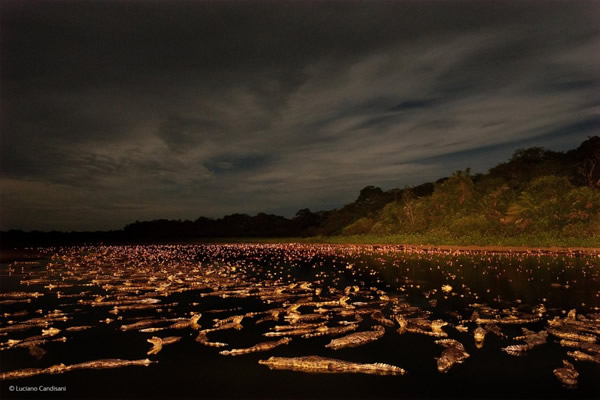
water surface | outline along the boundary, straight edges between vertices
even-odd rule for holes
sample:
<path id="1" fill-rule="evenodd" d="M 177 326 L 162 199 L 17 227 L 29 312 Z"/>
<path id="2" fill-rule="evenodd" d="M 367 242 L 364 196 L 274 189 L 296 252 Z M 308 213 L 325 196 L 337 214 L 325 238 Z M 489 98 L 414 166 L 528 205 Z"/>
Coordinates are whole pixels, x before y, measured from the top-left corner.
<path id="1" fill-rule="evenodd" d="M 54 375 L 44 374 L 1 382 L 2 398 L 192 398 L 599 398 L 600 363 L 578 360 L 568 353 L 577 349 L 560 343 L 562 331 L 600 338 L 600 299 L 599 258 L 595 255 L 456 252 L 407 250 L 397 246 L 289 245 L 225 245 L 81 247 L 43 250 L 47 258 L 38 263 L 2 264 L 1 372 L 63 364 L 68 365 L 108 358 L 157 361 L 151 365 L 98 370 L 81 369 Z M 385 326 L 384 337 L 358 347 L 335 350 L 325 347 L 331 340 L 351 333 L 312 337 L 290 334 L 291 342 L 271 350 L 231 357 L 218 352 L 282 338 L 264 336 L 305 323 L 319 323 L 329 327 L 356 325 L 354 332 L 369 331 L 375 326 Z M 273 370 L 257 362 L 273 356 L 294 357 L 315 355 L 362 363 L 387 363 L 407 370 L 404 376 L 382 376 L 351 374 L 321 374 Z M 436 360 L 445 349 L 434 341 L 445 338 L 456 339 L 470 356 L 444 373 L 438 371 Z M 552 374 L 565 360 L 572 362 L 579 374 L 577 386 L 568 388 Z M 516 356 L 502 349 L 524 343 L 524 332 L 544 333 L 548 340 Z M 214 328 L 229 317 L 243 316 L 238 327 L 206 332 L 210 342 L 227 343 L 226 347 L 212 347 L 195 340 L 201 331 Z M 9 392 L 9 386 L 66 386 L 66 393 Z M 146 355 L 152 346 L 146 340 L 152 337 L 181 336 L 178 342 L 164 346 L 158 354 Z M 44 342 L 35 346 L 9 346 L 9 340 L 27 340 L 52 327 L 61 331 L 43 337 Z M 123 330 L 123 325 L 152 320 L 157 331 Z M 193 314 L 201 314 L 197 327 L 168 328 L 178 321 L 188 321 Z M 474 332 L 479 326 L 486 331 L 483 343 L 475 344 Z M 6 327 L 33 322 L 32 327 L 12 331 Z M 402 318 L 407 322 L 407 332 L 398 332 Z M 585 326 L 576 331 L 566 329 L 573 326 Z M 430 327 L 435 320 L 442 330 Z M 90 327 L 79 331 L 69 327 Z"/>

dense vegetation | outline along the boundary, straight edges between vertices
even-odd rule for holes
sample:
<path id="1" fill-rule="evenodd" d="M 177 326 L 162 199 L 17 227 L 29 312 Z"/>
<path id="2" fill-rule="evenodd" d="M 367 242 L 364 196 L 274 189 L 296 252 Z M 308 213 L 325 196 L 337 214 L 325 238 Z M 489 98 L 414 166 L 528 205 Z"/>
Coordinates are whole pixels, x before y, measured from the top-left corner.
<path id="1" fill-rule="evenodd" d="M 373 233 L 380 235 L 399 234 L 430 234 L 440 237 L 460 238 L 466 236 L 476 237 L 483 236 L 508 237 L 527 234 L 550 235 L 557 237 L 586 237 L 600 235 L 600 190 L 593 186 L 577 186 L 566 176 L 557 171 L 558 175 L 543 175 L 544 171 L 533 164 L 527 171 L 527 179 L 508 178 L 502 174 L 502 169 L 498 168 L 483 176 L 471 176 L 469 170 L 456 172 L 448 179 L 436 184 L 431 196 L 416 197 L 410 188 L 405 189 L 400 200 L 387 203 L 380 211 L 360 218 L 342 230 L 343 234 L 350 235 Z M 542 162 L 553 155 L 538 149 L 531 149 L 525 152 L 517 153 L 511 162 L 525 163 L 534 158 Z"/>
<path id="2" fill-rule="evenodd" d="M 336 210 L 315 212 L 305 209 L 299 210 L 293 219 L 261 213 L 255 216 L 235 214 L 216 219 L 201 217 L 194 221 L 157 220 L 131 223 L 121 231 L 86 233 L 52 233 L 11 231 L 2 233 L 2 244 L 26 243 L 101 241 L 108 242 L 180 241 L 212 238 L 277 237 L 311 237 L 315 240 L 342 242 L 352 241 L 456 244 L 565 245 L 600 246 L 600 137 L 595 136 L 586 140 L 576 149 L 565 152 L 547 151 L 539 147 L 517 150 L 510 160 L 491 169 L 485 174 L 472 175 L 470 169 L 455 172 L 452 176 L 414 187 L 384 191 L 372 185 L 362 189 L 356 201 Z"/>
<path id="3" fill-rule="evenodd" d="M 424 238 L 435 238 L 436 242 L 464 242 L 467 237 L 469 242 L 482 243 L 504 242 L 506 238 L 544 238 L 545 243 L 575 242 L 571 238 L 582 238 L 588 244 L 591 238 L 600 237 L 600 137 L 592 137 L 585 141 L 578 149 L 563 153 L 534 148 L 516 151 L 510 160 L 493 168 L 486 174 L 471 175 L 469 169 L 455 172 L 450 178 L 435 182 L 432 195 L 424 196 L 417 194 L 410 188 L 403 189 L 400 199 L 386 203 L 379 211 L 364 215 L 345 227 L 341 232 L 345 235 L 373 234 L 378 235 L 413 235 Z"/>

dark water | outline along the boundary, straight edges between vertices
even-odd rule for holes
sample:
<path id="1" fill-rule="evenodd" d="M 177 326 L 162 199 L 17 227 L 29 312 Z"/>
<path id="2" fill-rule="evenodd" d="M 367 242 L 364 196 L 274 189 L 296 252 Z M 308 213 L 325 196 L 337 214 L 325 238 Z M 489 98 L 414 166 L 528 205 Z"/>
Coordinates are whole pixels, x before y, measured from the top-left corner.
<path id="1" fill-rule="evenodd" d="M 551 333 L 544 344 L 535 347 L 516 358 L 501 349 L 519 343 L 523 327 L 536 332 L 548 329 L 548 320 L 564 320 L 572 309 L 581 320 L 600 327 L 600 257 L 571 254 L 528 254 L 413 252 L 390 246 L 248 245 L 208 245 L 45 249 L 47 258 L 38 264 L 2 264 L 1 293 L 37 292 L 43 295 L 0 307 L 1 328 L 61 310 L 68 320 L 53 320 L 47 325 L 62 330 L 50 339 L 66 337 L 66 342 L 48 342 L 38 346 L 47 352 L 38 359 L 26 348 L 2 348 L 0 370 L 4 372 L 112 358 L 131 360 L 148 359 L 158 362 L 151 365 L 99 370 L 82 370 L 1 381 L 1 398 L 412 398 L 600 398 L 600 363 L 575 360 Z M 397 333 L 398 325 L 387 327 L 383 338 L 359 347 L 334 350 L 324 347 L 333 337 L 304 338 L 292 335 L 292 343 L 264 352 L 231 357 L 218 354 L 223 349 L 244 348 L 267 341 L 280 339 L 262 336 L 276 326 L 289 324 L 283 311 L 277 320 L 256 324 L 266 313 L 250 316 L 248 312 L 265 312 L 304 301 L 336 301 L 346 295 L 357 309 L 378 309 L 389 319 L 400 313 L 410 321 L 444 320 L 447 337 L 460 341 L 470 357 L 441 374 L 435 364 L 444 347 L 434 343 L 438 338 L 419 333 Z M 272 370 L 257 363 L 272 356 L 293 357 L 314 355 L 364 363 L 383 362 L 404 368 L 406 376 L 381 376 L 354 374 L 316 374 L 293 371 Z M 226 348 L 208 347 L 194 340 L 199 332 L 193 328 L 161 330 L 157 332 L 121 331 L 120 326 L 148 318 L 188 318 L 199 311 L 201 329 L 212 328 L 214 320 L 244 314 L 243 328 L 209 332 L 210 341 L 228 343 Z M 505 338 L 488 332 L 482 347 L 476 348 L 472 331 L 478 326 L 472 313 L 488 319 L 523 318 L 531 322 L 520 324 L 498 324 Z M 568 389 L 553 375 L 553 370 L 562 366 L 562 359 L 572 362 L 579 373 L 578 386 Z M 143 297 L 161 300 L 155 307 L 142 310 L 116 310 L 111 306 L 103 306 L 101 301 L 122 301 L 126 304 Z M 165 346 L 159 354 L 147 356 L 151 336 L 182 336 L 179 342 Z M 41 326 L 0 335 L 1 342 L 41 335 Z M 339 326 L 339 321 L 354 320 L 354 316 L 343 316 L 332 306 L 324 306 L 328 326 Z M 9 387 L 66 386 L 66 392 L 10 392 Z M 365 312 L 356 331 L 368 331 L 378 323 Z M 303 315 L 316 313 L 317 306 L 301 306 L 296 310 Z M 84 331 L 70 332 L 66 327 L 92 325 Z M 279 288 L 282 298 L 270 296 Z M 452 286 L 446 293 L 441 289 L 444 285 Z M 169 321 L 154 326 L 170 326 Z"/>

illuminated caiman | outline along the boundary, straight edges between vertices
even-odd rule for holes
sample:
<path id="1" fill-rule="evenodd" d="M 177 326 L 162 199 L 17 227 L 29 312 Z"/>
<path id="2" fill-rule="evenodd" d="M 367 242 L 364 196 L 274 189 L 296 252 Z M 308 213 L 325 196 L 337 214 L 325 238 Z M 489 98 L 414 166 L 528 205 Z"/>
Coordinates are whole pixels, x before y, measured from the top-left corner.
<path id="1" fill-rule="evenodd" d="M 45 374 L 59 374 L 73 370 L 88 369 L 102 369 L 117 368 L 129 366 L 147 366 L 154 362 L 148 359 L 136 360 L 105 359 L 103 360 L 98 360 L 69 365 L 61 364 L 54 365 L 47 368 L 31 368 L 2 373 L 0 375 L 0 380 L 4 380 L 24 378 Z"/>
<path id="2" fill-rule="evenodd" d="M 564 339 L 560 341 L 560 345 L 564 347 L 571 347 L 578 348 L 582 350 L 595 353 L 599 353 L 600 355 L 600 345 L 595 343 L 572 341 Z"/>
<path id="3" fill-rule="evenodd" d="M 501 338 L 506 338 L 506 336 L 502 331 L 500 327 L 492 323 L 489 323 L 485 325 L 485 330 L 494 334 L 498 337 Z"/>
<path id="4" fill-rule="evenodd" d="M 275 309 L 269 311 L 268 315 L 260 319 L 255 322 L 256 325 L 269 321 L 273 321 L 277 322 L 279 320 L 279 316 L 281 312 L 281 309 Z"/>
<path id="5" fill-rule="evenodd" d="M 600 321 L 595 320 L 593 317 L 589 319 L 582 315 L 576 316 L 576 310 L 572 310 L 570 310 L 566 318 L 561 319 L 557 317 L 548 321 L 549 328 L 547 329 L 552 335 L 569 342 L 585 342 L 593 344 L 597 341 L 597 336 L 600 335 Z"/>
<path id="6" fill-rule="evenodd" d="M 207 331 L 205 330 L 206 331 L 201 331 L 195 339 L 195 341 L 200 343 L 206 346 L 213 347 L 225 347 L 229 345 L 227 343 L 219 342 L 212 342 L 208 339 L 207 335 Z"/>
<path id="7" fill-rule="evenodd" d="M 48 327 L 52 322 L 56 321 L 60 321 L 64 322 L 68 320 L 68 318 L 62 311 L 57 313 L 49 314 L 47 316 L 36 318 L 31 319 L 8 326 L 0 327 L 0 334 L 23 331 L 35 328 L 37 327 L 42 328 Z"/>
<path id="8" fill-rule="evenodd" d="M 162 338 L 154 336 L 146 341 L 150 343 L 154 346 L 147 352 L 147 355 L 157 354 L 161 351 L 163 346 L 177 342 L 182 338 L 180 337 L 172 336 L 170 337 Z"/>
<path id="9" fill-rule="evenodd" d="M 382 312 L 378 310 L 372 313 L 371 316 L 372 319 L 380 324 L 385 326 L 392 327 L 395 325 L 393 321 L 389 319 L 385 318 L 385 317 Z"/>
<path id="10" fill-rule="evenodd" d="M 588 361 L 600 364 L 600 355 L 596 354 L 593 355 L 577 350 L 572 352 L 567 352 L 567 356 L 568 355 L 574 358 L 579 361 Z"/>
<path id="11" fill-rule="evenodd" d="M 478 326 L 474 331 L 474 339 L 476 347 L 479 349 L 483 347 L 483 345 L 487 331 L 480 326 Z"/>
<path id="12" fill-rule="evenodd" d="M 491 323 L 496 324 L 506 324 L 519 325 L 540 322 L 541 318 L 534 316 L 530 316 L 518 317 L 513 315 L 501 318 L 480 318 L 478 317 L 474 318 L 474 322 L 478 324 L 487 324 Z"/>
<path id="13" fill-rule="evenodd" d="M 349 325 L 334 327 L 323 326 L 316 328 L 316 331 L 311 333 L 303 334 L 301 338 L 309 338 L 322 336 L 329 335 L 333 336 L 352 331 L 356 330 L 358 328 L 358 324 L 349 324 Z"/>
<path id="14" fill-rule="evenodd" d="M 437 320 L 431 321 L 425 318 L 418 318 L 411 318 L 406 320 L 407 324 L 405 330 L 406 332 L 431 336 L 436 337 L 448 337 L 447 333 L 441 329 L 448 324 L 442 320 Z M 402 326 L 401 320 L 396 318 L 397 322 Z M 397 332 L 402 333 L 401 328 Z"/>
<path id="15" fill-rule="evenodd" d="M 375 326 L 373 331 L 367 331 L 357 332 L 340 338 L 334 339 L 328 344 L 324 347 L 335 349 L 333 350 L 350 347 L 355 347 L 372 342 L 381 338 L 385 333 L 385 328 L 382 326 Z"/>
<path id="16" fill-rule="evenodd" d="M 453 339 L 442 339 L 434 341 L 435 343 L 441 345 L 445 348 L 441 355 L 437 360 L 437 367 L 439 372 L 446 373 L 453 365 L 457 363 L 461 363 L 470 356 L 465 350 L 463 344 Z"/>
<path id="17" fill-rule="evenodd" d="M 191 328 L 195 330 L 199 330 L 201 326 L 197 323 L 200 318 L 201 318 L 202 314 L 200 313 L 196 313 L 198 314 L 193 314 L 188 321 L 184 321 L 176 322 L 172 325 L 167 328 L 168 329 L 184 329 Z"/>
<path id="18" fill-rule="evenodd" d="M 515 337 L 516 340 L 522 340 L 526 342 L 522 344 L 511 345 L 504 348 L 502 350 L 511 355 L 516 356 L 520 356 L 524 354 L 536 346 L 541 345 L 546 343 L 548 334 L 546 331 L 542 330 L 538 332 L 535 332 L 523 327 L 522 331 L 524 335 Z"/>
<path id="19" fill-rule="evenodd" d="M 326 322 L 320 322 L 318 323 L 305 323 L 295 324 L 281 325 L 277 325 L 273 327 L 273 330 L 278 332 L 281 331 L 286 331 L 302 329 L 314 329 L 322 326 L 326 324 Z"/>
<path id="20" fill-rule="evenodd" d="M 134 323 L 121 325 L 120 329 L 123 331 L 142 329 L 147 328 L 160 323 L 169 322 L 178 322 L 171 319 L 145 319 Z M 179 320 L 182 321 L 183 319 Z"/>
<path id="21" fill-rule="evenodd" d="M 255 352 L 267 351 L 272 349 L 278 346 L 290 343 L 292 339 L 288 337 L 284 337 L 278 341 L 272 341 L 260 343 L 248 348 L 234 349 L 221 351 L 220 354 L 234 356 L 252 353 Z"/>
<path id="22" fill-rule="evenodd" d="M 30 348 L 34 346 L 38 346 L 50 342 L 66 342 L 67 338 L 63 337 L 51 340 L 47 340 L 44 336 L 36 336 L 23 339 L 10 339 L 6 342 L 0 344 L 0 351 L 2 351 L 13 348 Z"/>
<path id="23" fill-rule="evenodd" d="M 572 364 L 565 360 L 563 360 L 563 367 L 555 369 L 553 372 L 556 377 L 565 385 L 570 388 L 576 387 L 579 374 Z"/>
<path id="24" fill-rule="evenodd" d="M 567 331 L 560 329 L 548 328 L 548 332 L 557 337 L 561 339 L 577 341 L 583 341 L 587 342 L 592 343 L 596 342 L 597 338 L 593 335 L 588 334 L 580 333 L 576 330 L 571 329 Z"/>
<path id="25" fill-rule="evenodd" d="M 358 373 L 380 375 L 403 375 L 406 371 L 399 367 L 387 364 L 379 363 L 368 364 L 351 362 L 317 356 L 307 356 L 303 357 L 296 357 L 292 358 L 282 357 L 271 357 L 267 360 L 259 360 L 259 364 L 266 365 L 271 369 L 299 371 L 313 373 Z"/>

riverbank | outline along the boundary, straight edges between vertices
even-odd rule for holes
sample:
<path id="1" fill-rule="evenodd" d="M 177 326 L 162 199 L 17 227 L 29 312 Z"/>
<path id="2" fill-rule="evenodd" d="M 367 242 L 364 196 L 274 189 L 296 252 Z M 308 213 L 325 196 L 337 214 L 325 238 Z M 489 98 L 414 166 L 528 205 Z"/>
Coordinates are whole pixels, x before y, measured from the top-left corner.
<path id="1" fill-rule="evenodd" d="M 254 243 L 261 244 L 289 244 L 293 243 L 308 244 L 365 245 L 393 245 L 408 249 L 427 251 L 471 251 L 494 252 L 539 253 L 576 253 L 594 255 L 600 255 L 600 237 L 578 238 L 555 238 L 544 236 L 488 237 L 473 238 L 469 237 L 450 238 L 427 235 L 388 235 L 384 236 L 370 235 L 355 235 L 351 236 L 276 237 L 269 237 L 199 238 L 182 241 L 162 240 L 139 242 L 122 241 L 124 242 L 102 243 L 109 245 L 189 244 L 213 243 L 218 244 Z M 0 262 L 24 261 L 37 259 L 41 256 L 34 246 L 29 248 L 8 248 L 0 249 Z"/>
<path id="2" fill-rule="evenodd" d="M 542 235 L 526 235 L 510 237 L 500 237 L 496 236 L 480 237 L 459 236 L 454 238 L 427 234 L 413 234 L 411 235 L 387 235 L 383 236 L 373 235 L 314 237 L 303 239 L 309 242 L 319 242 L 341 244 L 391 244 L 421 246 L 437 246 L 489 248 L 523 248 L 527 249 L 544 248 L 553 249 L 562 248 L 600 249 L 600 237 L 572 238 L 565 238 Z"/>
<path id="3" fill-rule="evenodd" d="M 389 235 L 385 236 L 365 235 L 355 235 L 353 236 L 318 236 L 303 238 L 298 237 L 280 238 L 213 238 L 193 242 L 197 243 L 260 243 L 266 244 L 289 243 L 322 244 L 353 245 L 394 245 L 409 249 L 433 251 L 472 251 L 534 253 L 576 253 L 596 255 L 600 255 L 600 238 L 575 238 L 550 240 L 549 238 L 536 237 L 490 238 L 479 238 L 475 240 L 471 238 L 460 238 L 454 239 L 435 237 L 428 235 Z"/>

